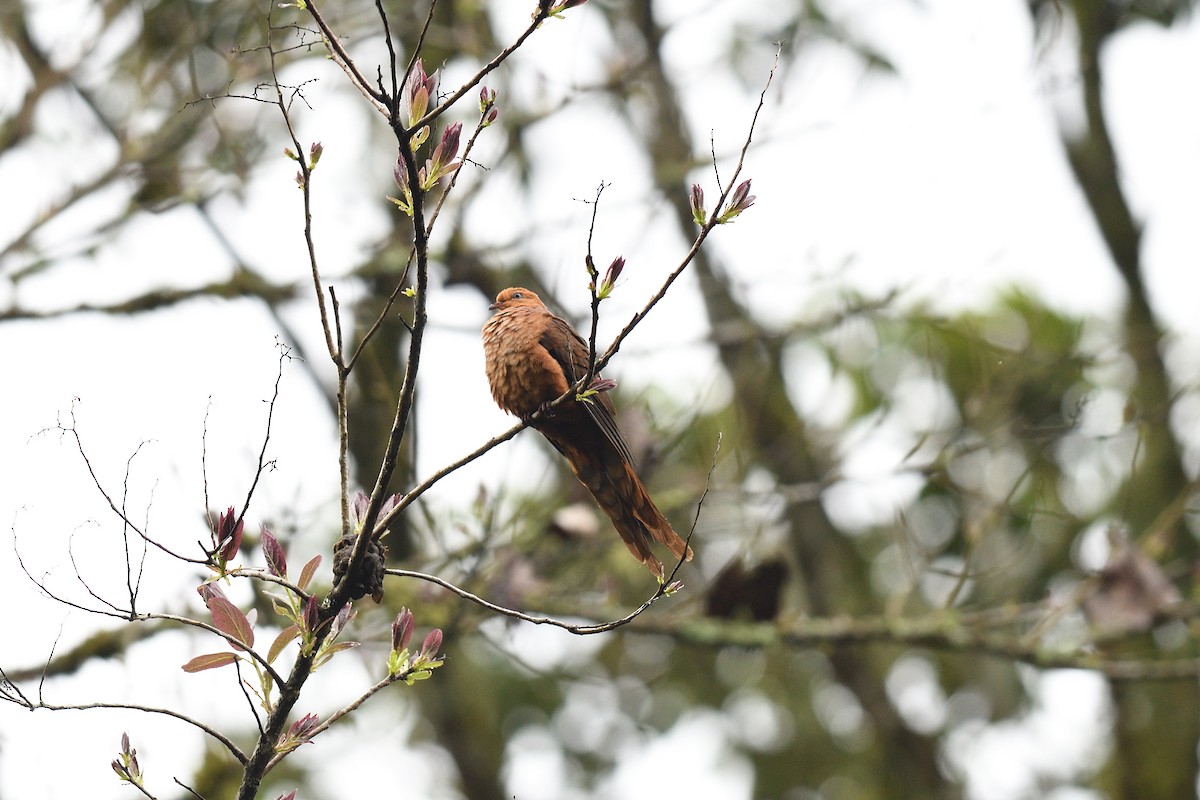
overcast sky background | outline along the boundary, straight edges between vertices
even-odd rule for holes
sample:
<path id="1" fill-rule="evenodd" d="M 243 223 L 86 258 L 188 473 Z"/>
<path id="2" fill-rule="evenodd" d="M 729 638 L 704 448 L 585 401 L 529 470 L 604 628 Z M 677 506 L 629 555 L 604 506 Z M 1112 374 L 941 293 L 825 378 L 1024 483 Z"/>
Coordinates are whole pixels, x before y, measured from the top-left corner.
<path id="1" fill-rule="evenodd" d="M 709 239 L 762 316 L 783 322 L 833 305 L 846 287 L 952 310 L 986 305 L 997 288 L 1018 283 L 1073 313 L 1119 314 L 1122 290 L 1063 161 L 1055 128 L 1075 115 L 1068 48 L 1036 49 L 1027 13 L 1019 0 L 839 0 L 829 11 L 893 60 L 899 75 L 867 74 L 859 60 L 821 44 L 773 83 L 746 168 L 759 201 L 750 212 Z M 0 326 L 0 370 L 6 386 L 0 423 L 0 515 L 33 572 L 69 589 L 68 539 L 98 585 L 118 589 L 123 575 L 110 566 L 119 532 L 68 437 L 45 430 L 74 411 L 94 468 L 116 493 L 133 452 L 130 506 L 140 518 L 152 501 L 150 532 L 183 542 L 202 537 L 201 437 L 207 415 L 209 496 L 214 507 L 240 502 L 253 471 L 276 375 L 278 327 L 256 302 L 198 302 L 130 319 L 94 315 Z M 1151 298 L 1170 332 L 1171 363 L 1179 380 L 1198 377 L 1197 257 L 1200 246 L 1200 111 L 1193 83 L 1200 70 L 1200 25 L 1193 21 L 1171 30 L 1135 25 L 1106 50 L 1107 99 L 1126 186 L 1146 229 L 1144 247 Z M 504 248 L 517 229 L 573 313 L 586 309 L 586 280 L 579 265 L 591 210 L 579 202 L 606 181 L 596 242 L 601 262 L 623 253 L 631 266 L 600 327 L 611 338 L 683 255 L 660 201 L 648 199 L 644 167 L 626 132 L 597 104 L 582 102 L 562 118 L 532 130 L 545 157 L 534 169 L 535 209 L 515 218 L 503 195 L 514 185 L 501 164 L 489 178 L 496 200 L 475 224 Z M 156 780 L 190 773 L 200 747 L 173 722 L 101 712 L 29 715 L 0 704 L 0 798 L 126 797 L 107 767 L 127 729 Z M 956 732 L 948 755 L 969 770 L 972 798 L 1001 800 L 1030 796 L 1034 771 L 1078 770 L 1096 755 L 1104 710 L 1104 684 L 1089 674 L 1027 674 L 1042 703 L 1025 721 Z M 196 286 L 229 275 L 229 261 L 193 212 L 184 208 L 140 220 L 87 263 L 68 263 L 12 292 L 0 283 L 0 302 L 45 309 L 118 300 L 155 285 Z M 307 61 L 302 68 L 320 75 L 300 134 L 327 147 L 315 182 L 319 256 L 328 275 L 343 273 L 386 220 L 391 163 L 362 164 L 373 120 L 333 66 Z M 717 57 L 733 24 L 769 23 L 773 1 L 695 2 L 658 3 L 674 27 L 668 49 L 698 143 L 712 138 L 722 157 L 737 152 L 774 53 L 763 47 L 734 76 Z M 419 465 L 426 474 L 510 425 L 487 395 L 478 336 L 487 303 L 464 291 L 435 292 L 429 299 L 432 322 L 421 397 L 427 425 L 437 425 Z M 321 396 L 303 369 L 285 364 L 269 454 L 277 466 L 259 490 L 250 523 L 292 507 L 301 519 L 336 520 L 336 442 Z M 697 298 L 687 277 L 629 341 L 610 372 L 629 388 L 660 382 L 682 398 L 703 404 L 721 396 Z M 0 160 L 0 239 L 6 242 L 69 184 L 101 168 L 113 149 L 79 120 L 80 104 L 63 99 L 57 133 Z M 686 757 L 692 767 L 671 778 L 680 796 L 750 798 L 750 772 L 734 751 L 727 718 L 688 716 L 651 747 L 624 757 L 604 797 L 636 797 L 656 759 Z M 218 202 L 215 215 L 244 258 L 272 278 L 302 278 L 307 272 L 292 165 L 280 157 L 262 166 L 244 202 Z M 174 634 L 130 653 L 123 663 L 90 665 L 78 679 L 48 685 L 55 699 L 96 699 L 136 692 L 141 701 L 186 707 L 229 688 L 221 672 L 185 677 L 176 668 L 207 643 Z M 546 26 L 515 59 L 527 69 L 513 88 L 550 104 L 601 76 L 612 44 L 586 6 Z M 17 605 L 0 645 L 0 665 L 19 668 L 82 639 L 97 620 L 46 600 L 30 588 L 11 554 L 0 555 L 0 584 Z M 459 473 L 430 496 L 440 508 L 453 509 L 482 482 L 498 489 L 520 467 L 545 468 L 538 448 L 525 438 Z M 526 742 L 508 780 L 520 800 L 569 797 L 553 747 Z M 441 797 L 449 766 L 426 751 L 404 751 L 405 721 L 383 745 L 415 796 Z M 90 30 L 86 2 L 36 2 L 63 55 Z M 115 197 L 79 208 L 39 239 L 52 253 L 124 205 Z M 313 746 L 344 752 L 370 786 L 379 769 L 346 728 Z M 161 569 L 147 578 L 145 606 L 176 599 L 195 574 Z M 328 377 L 311 304 L 289 316 L 321 373 Z M 497 0 L 496 9 L 518 32 L 528 4 Z M 554 632 L 537 632 L 548 649 L 587 647 Z M 12 104 L 24 89 L 19 78 L 0 90 L 0 104 Z M 905 701 L 936 711 L 939 700 L 916 692 Z M 343 668 L 364 686 L 373 673 L 352 663 Z M 442 424 L 430 410 L 453 409 L 453 425 Z M 1081 800 L 1092 793 L 1062 790 L 1056 800 Z M 716 196 L 710 169 L 695 176 Z M 863 468 L 885 474 L 896 465 L 881 461 Z M 13 55 L 0 52 L 0 68 L 9 75 Z M 476 159 L 489 164 L 486 135 Z M 364 730 L 382 712 L 366 708 Z"/>

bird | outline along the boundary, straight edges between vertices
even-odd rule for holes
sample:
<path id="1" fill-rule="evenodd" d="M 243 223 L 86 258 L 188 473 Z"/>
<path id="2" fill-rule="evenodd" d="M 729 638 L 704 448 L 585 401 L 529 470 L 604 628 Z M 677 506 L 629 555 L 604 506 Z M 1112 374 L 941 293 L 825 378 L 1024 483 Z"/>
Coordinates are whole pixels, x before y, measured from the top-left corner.
<path id="1" fill-rule="evenodd" d="M 502 290 L 488 309 L 494 312 L 482 328 L 486 372 L 493 398 L 501 409 L 522 419 L 538 431 L 564 456 L 576 477 L 586 487 L 613 524 L 629 551 L 661 582 L 665 573 L 661 562 L 650 549 L 651 539 L 665 545 L 677 560 L 692 560 L 693 552 L 654 503 L 636 471 L 630 450 L 618 427 L 613 402 L 605 390 L 584 399 L 571 398 L 551 408 L 550 404 L 586 376 L 589 368 L 589 346 L 566 320 L 553 314 L 534 291 L 518 286 Z M 602 381 L 592 385 L 612 388 L 612 382 Z"/>

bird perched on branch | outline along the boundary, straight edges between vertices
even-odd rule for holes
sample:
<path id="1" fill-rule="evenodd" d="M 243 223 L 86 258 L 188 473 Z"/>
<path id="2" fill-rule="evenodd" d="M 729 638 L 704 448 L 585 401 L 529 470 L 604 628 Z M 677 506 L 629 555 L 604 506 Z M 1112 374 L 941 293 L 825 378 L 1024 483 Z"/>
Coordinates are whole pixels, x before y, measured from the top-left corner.
<path id="1" fill-rule="evenodd" d="M 551 313 L 534 292 L 518 286 L 502 290 L 489 308 L 495 312 L 482 329 L 488 379 L 494 399 L 502 409 L 527 421 L 540 409 L 544 413 L 530 423 L 566 458 L 577 478 L 590 492 L 612 522 L 631 553 L 662 581 L 663 565 L 650 550 L 650 539 L 666 545 L 677 559 L 692 559 L 692 551 L 655 505 L 635 471 L 633 459 L 615 421 L 615 407 L 605 390 L 613 387 L 612 382 L 595 380 L 590 388 L 601 389 L 583 400 L 571 398 L 551 408 L 550 404 L 587 375 L 589 367 L 589 346 L 567 322 Z"/>

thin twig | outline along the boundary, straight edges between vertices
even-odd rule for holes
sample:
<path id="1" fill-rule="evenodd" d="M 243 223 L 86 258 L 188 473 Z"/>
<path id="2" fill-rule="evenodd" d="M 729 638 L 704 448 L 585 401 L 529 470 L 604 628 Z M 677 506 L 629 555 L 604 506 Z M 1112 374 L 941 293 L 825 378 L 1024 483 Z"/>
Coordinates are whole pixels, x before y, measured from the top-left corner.
<path id="1" fill-rule="evenodd" d="M 199 800 L 207 800 L 200 793 L 190 786 L 180 781 L 176 776 L 171 779 L 178 785 Z"/>
<path id="2" fill-rule="evenodd" d="M 582 386 L 589 387 L 596 374 L 596 341 L 598 325 L 600 299 L 599 294 L 599 273 L 595 263 L 593 252 L 593 240 L 601 196 L 608 184 L 601 182 L 598 187 L 592 204 L 592 213 L 587 236 L 585 262 L 590 279 L 589 283 L 590 303 L 590 328 L 588 340 L 588 369 L 582 381 Z"/>
<path id="3" fill-rule="evenodd" d="M 241 765 L 247 764 L 247 756 L 233 741 L 205 723 L 179 712 L 166 708 L 161 708 L 142 705 L 116 702 L 97 702 L 82 704 L 51 704 L 40 700 L 26 705 L 27 710 L 45 709 L 49 711 L 91 710 L 100 709 L 132 710 L 172 717 L 195 727 L 222 744 Z"/>
<path id="4" fill-rule="evenodd" d="M 548 17 L 546 8 L 540 6 L 530 24 L 515 41 L 503 50 L 483 67 L 457 90 L 450 95 L 437 106 L 429 111 L 416 123 L 412 126 L 414 130 L 418 130 L 422 127 L 430 124 L 468 92 L 472 90 L 480 81 L 499 66 L 529 38 Z"/>
<path id="5" fill-rule="evenodd" d="M 64 427 L 61 422 L 57 424 L 57 430 L 61 433 L 70 434 L 75 441 L 76 447 L 94 484 L 110 508 L 122 521 L 128 528 L 133 530 L 146 542 L 156 547 L 165 553 L 179 560 L 189 563 L 202 565 L 206 563 L 206 559 L 199 559 L 188 557 L 173 551 L 164 545 L 149 537 L 141 528 L 134 524 L 122 510 L 118 507 L 109 494 L 104 488 L 87 455 L 77 428 L 77 422 L 75 414 L 75 406 L 79 399 L 73 397 L 70 410 L 71 422 L 70 427 Z"/>
<path id="6" fill-rule="evenodd" d="M 254 702 L 250 695 L 249 690 L 243 677 L 241 670 L 242 662 L 240 659 L 233 662 L 238 680 L 239 687 L 250 709 L 252 716 L 255 720 L 260 737 L 264 733 L 262 721 Z"/>
<path id="7" fill-rule="evenodd" d="M 746 156 L 752 142 L 760 114 L 765 105 L 767 93 L 772 83 L 778 67 L 779 51 L 762 90 L 735 168 L 728 185 L 721 193 L 709 217 L 701 228 L 692 245 L 678 266 L 670 273 L 661 286 L 641 311 L 635 314 L 628 324 L 623 328 L 596 364 L 596 369 L 600 370 L 614 357 L 625 339 L 641 321 L 665 295 L 670 287 L 693 261 L 710 232 L 717 226 L 722 207 L 735 186 L 744 166 Z"/>
<path id="8" fill-rule="evenodd" d="M 595 371 L 601 370 L 615 355 L 623 341 L 665 295 L 672 284 L 694 260 L 707 236 L 718 225 L 719 212 L 742 170 L 747 152 L 751 144 L 760 113 L 765 104 L 766 95 L 773 80 L 778 64 L 778 54 L 762 91 L 729 186 L 722 192 L 712 213 L 701 229 L 687 253 L 647 304 L 629 322 L 595 364 Z M 374 535 L 379 536 L 418 497 L 451 472 L 480 457 L 501 443 L 510 439 L 530 424 L 563 403 L 575 398 L 577 394 L 587 388 L 585 376 L 565 393 L 531 416 L 529 420 L 518 424 L 504 433 L 494 437 L 474 451 L 435 473 L 402 496 L 389 514 L 377 521 Z"/>
<path id="9" fill-rule="evenodd" d="M 350 78 L 350 82 L 359 90 L 372 106 L 386 117 L 391 115 L 385 102 L 388 98 L 384 95 L 373 90 L 371 84 L 359 71 L 356 65 L 311 0 L 306 0 L 305 7 L 318 26 L 333 60 L 346 74 Z M 274 76 L 274 59 L 272 53 L 272 72 Z"/>
<path id="10" fill-rule="evenodd" d="M 667 594 L 668 584 L 660 584 L 655 592 L 633 611 L 622 617 L 607 622 L 583 624 L 569 623 L 553 617 L 532 615 L 490 602 L 436 575 L 407 570 L 389 568 L 385 572 L 389 575 L 414 578 L 435 584 L 457 595 L 490 611 L 536 625 L 547 625 L 560 628 L 577 635 L 589 635 L 607 632 L 623 626 L 635 619 L 659 599 Z"/>
<path id="11" fill-rule="evenodd" d="M 693 520 L 685 540 L 684 554 L 678 558 L 674 568 L 663 583 L 670 585 L 679 570 L 687 559 L 686 555 L 690 547 L 690 543 L 698 526 L 704 503 L 711 489 L 712 479 L 715 472 L 723 438 L 723 432 L 718 432 L 711 462 L 706 478 L 705 486 L 698 501 Z"/>
<path id="12" fill-rule="evenodd" d="M 284 99 L 283 90 L 278 77 L 276 53 L 271 40 L 273 6 L 268 12 L 267 25 L 268 29 L 267 38 L 271 80 L 275 93 L 275 103 L 278 107 L 295 150 L 295 159 L 298 164 L 303 201 L 304 233 L 312 280 L 318 305 L 319 314 L 329 356 L 336 366 L 342 366 L 342 353 L 336 346 L 330 324 L 315 247 L 312 224 L 311 181 L 312 171 L 292 122 L 290 111 Z M 313 5 L 308 2 L 307 7 L 324 32 L 328 29 Z"/>

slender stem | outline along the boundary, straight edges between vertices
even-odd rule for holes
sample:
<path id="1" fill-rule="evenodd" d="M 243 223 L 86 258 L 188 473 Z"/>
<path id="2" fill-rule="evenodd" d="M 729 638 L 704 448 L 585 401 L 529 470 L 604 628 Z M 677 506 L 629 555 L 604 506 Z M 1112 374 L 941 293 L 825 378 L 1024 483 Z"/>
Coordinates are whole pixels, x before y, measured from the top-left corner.
<path id="1" fill-rule="evenodd" d="M 416 123 L 412 127 L 417 130 L 426 125 L 430 124 L 468 92 L 478 85 L 480 81 L 499 66 L 527 40 L 548 16 L 546 8 L 539 7 L 530 24 L 515 41 L 498 54 L 457 90 L 447 97 L 442 103 L 430 110 Z"/>

